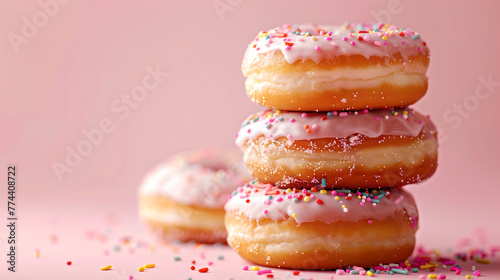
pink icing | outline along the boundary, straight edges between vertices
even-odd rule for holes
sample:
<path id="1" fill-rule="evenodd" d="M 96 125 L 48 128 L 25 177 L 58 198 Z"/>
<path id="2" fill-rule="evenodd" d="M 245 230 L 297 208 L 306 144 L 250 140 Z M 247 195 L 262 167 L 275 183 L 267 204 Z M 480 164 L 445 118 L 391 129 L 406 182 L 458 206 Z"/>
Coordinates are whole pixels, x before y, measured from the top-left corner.
<path id="1" fill-rule="evenodd" d="M 200 151 L 178 154 L 157 165 L 153 170 L 148 173 L 140 187 L 140 195 L 147 196 L 163 196 L 174 201 L 182 204 L 202 206 L 208 208 L 222 208 L 227 199 L 228 195 L 234 190 L 235 186 L 243 184 L 250 176 L 244 165 L 240 154 L 235 152 L 231 153 L 226 153 L 209 150 Z"/>
<path id="2" fill-rule="evenodd" d="M 429 49 L 419 34 L 408 29 L 401 29 L 395 26 L 387 24 L 378 24 L 372 25 L 364 23 L 352 23 L 342 26 L 329 26 L 308 24 L 302 25 L 286 25 L 260 33 L 247 49 L 245 56 L 250 62 L 255 61 L 257 54 L 280 51 L 290 65 L 298 60 L 306 60 L 310 59 L 318 63 L 324 59 L 330 59 L 340 55 L 362 55 L 367 58 L 374 56 L 385 57 L 399 52 L 405 61 L 411 56 L 422 52 L 425 56 L 429 56 Z M 323 34 L 317 31 L 324 30 Z"/>
<path id="3" fill-rule="evenodd" d="M 255 139 L 261 136 L 274 139 L 282 137 L 286 137 L 290 140 L 305 140 L 327 138 L 338 138 L 347 137 L 354 134 L 361 134 L 371 138 L 376 138 L 383 135 L 417 136 L 422 130 L 433 133 L 437 130 L 429 119 L 414 111 L 413 109 L 405 108 L 406 109 L 391 110 L 391 109 L 352 111 L 339 113 L 335 112 L 325 113 L 303 113 L 299 112 L 267 110 L 251 116 L 246 119 L 237 135 L 236 140 L 237 145 L 242 146 L 248 139 Z"/>
<path id="4" fill-rule="evenodd" d="M 235 191 L 225 205 L 225 210 L 244 214 L 251 220 L 259 220 L 263 218 L 269 218 L 276 221 L 283 220 L 294 215 L 297 223 L 320 221 L 326 223 L 332 223 L 340 220 L 351 221 L 367 220 L 368 224 L 394 216 L 397 213 L 407 213 L 410 226 L 414 226 L 418 212 L 413 198 L 411 194 L 402 189 L 396 190 L 377 190 L 376 194 L 369 195 L 362 191 L 358 193 L 354 191 L 350 193 L 342 193 L 337 190 L 331 191 L 309 193 L 309 202 L 304 199 L 307 195 L 301 192 L 294 193 L 266 184 L 255 183 L 246 185 Z M 249 193 L 245 198 L 240 198 L 240 193 Z"/>

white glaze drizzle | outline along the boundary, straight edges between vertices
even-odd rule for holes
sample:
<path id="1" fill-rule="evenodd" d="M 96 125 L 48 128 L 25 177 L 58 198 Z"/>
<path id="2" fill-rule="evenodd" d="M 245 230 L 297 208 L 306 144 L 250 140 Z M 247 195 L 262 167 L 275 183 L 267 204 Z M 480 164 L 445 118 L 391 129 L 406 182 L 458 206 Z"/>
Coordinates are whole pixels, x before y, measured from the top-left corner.
<path id="1" fill-rule="evenodd" d="M 199 206 L 210 208 L 222 208 L 227 199 L 228 194 L 232 192 L 236 186 L 240 185 L 251 177 L 248 172 L 242 161 L 241 155 L 235 152 L 231 153 L 225 153 L 209 150 L 178 154 L 171 157 L 158 165 L 146 175 L 139 190 L 140 195 L 145 196 L 153 196 L 160 195 L 179 203 L 183 204 Z"/>
<path id="2" fill-rule="evenodd" d="M 418 213 L 415 202 L 411 194 L 402 189 L 381 190 L 377 190 L 377 194 L 371 196 L 362 191 L 358 193 L 354 190 L 350 195 L 336 190 L 334 195 L 331 191 L 315 192 L 309 193 L 309 202 L 304 201 L 307 193 L 303 190 L 296 193 L 292 191 L 288 193 L 283 189 L 279 189 L 269 184 L 254 183 L 243 186 L 234 191 L 225 206 L 224 210 L 243 214 L 251 220 L 259 220 L 265 218 L 269 218 L 275 221 L 280 221 L 292 217 L 299 223 L 320 221 L 326 223 L 330 223 L 338 221 L 354 221 L 367 220 L 368 223 L 405 213 L 411 218 L 410 225 L 417 222 Z"/>
<path id="3" fill-rule="evenodd" d="M 319 113 L 266 110 L 250 116 L 244 121 L 242 126 L 236 136 L 236 142 L 240 147 L 249 139 L 255 139 L 261 136 L 274 139 L 282 137 L 287 137 L 291 140 L 305 140 L 327 138 L 338 138 L 347 137 L 354 134 L 361 134 L 371 138 L 376 138 L 383 135 L 418 136 L 420 132 L 424 130 L 434 133 L 436 129 L 432 122 L 427 118 L 416 112 L 412 109 L 407 108 L 395 110 L 391 109 L 353 111 L 343 112 L 325 112 Z M 304 127 L 309 126 L 308 130 Z"/>
<path id="4" fill-rule="evenodd" d="M 309 24 L 301 25 L 286 25 L 262 32 L 251 42 L 246 51 L 245 58 L 248 62 L 252 63 L 256 60 L 258 55 L 270 52 L 282 52 L 288 63 L 292 64 L 298 60 L 306 60 L 310 59 L 317 63 L 325 59 L 330 59 L 340 56 L 361 55 L 367 58 L 372 56 L 385 57 L 400 53 L 405 62 L 412 56 L 422 52 L 425 56 L 429 56 L 429 49 L 418 33 L 408 29 L 403 29 L 387 24 L 378 24 L 372 25 L 364 23 L 352 23 L 342 26 L 330 26 Z M 307 31 L 311 34 L 306 36 Z"/>

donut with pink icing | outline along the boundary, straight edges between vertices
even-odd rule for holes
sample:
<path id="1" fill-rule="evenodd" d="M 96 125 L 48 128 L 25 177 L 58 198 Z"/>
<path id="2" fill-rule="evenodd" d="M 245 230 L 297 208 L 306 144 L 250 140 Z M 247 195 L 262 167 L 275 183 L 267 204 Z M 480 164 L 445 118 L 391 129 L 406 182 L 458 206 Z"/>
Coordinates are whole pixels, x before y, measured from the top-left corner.
<path id="1" fill-rule="evenodd" d="M 223 207 L 228 195 L 239 185 L 248 180 L 250 176 L 243 164 L 239 153 L 233 152 L 224 152 L 212 150 L 204 150 L 177 154 L 159 164 L 146 175 L 139 189 L 139 216 L 161 237 L 168 240 L 193 241 L 207 243 L 226 243 L 226 233 L 224 225 L 224 212 Z"/>
<path id="2" fill-rule="evenodd" d="M 419 182 L 429 177 L 435 172 L 437 165 L 437 131 L 430 119 L 409 108 L 372 110 L 310 113 L 273 110 L 266 110 L 250 116 L 245 120 L 236 136 L 236 144 L 244 151 L 244 160 L 252 175 L 260 181 L 284 188 L 294 187 L 323 189 L 342 188 L 356 189 L 361 188 L 379 188 L 396 187 Z"/>
<path id="3" fill-rule="evenodd" d="M 341 26 L 328 26 L 308 24 L 304 25 L 286 25 L 262 32 L 250 43 L 245 53 L 242 65 L 247 93 L 253 101 L 269 108 L 296 111 L 321 111 L 374 109 L 409 106 L 424 96 L 428 85 L 426 73 L 429 63 L 429 49 L 419 33 L 387 24 L 346 23 Z"/>
<path id="4" fill-rule="evenodd" d="M 227 243 L 244 258 L 257 264 L 266 266 L 297 269 L 333 269 L 351 266 L 372 267 L 382 263 L 396 263 L 406 260 L 412 253 L 415 243 L 415 234 L 418 227 L 418 210 L 411 194 L 402 189 L 356 190 L 339 189 L 333 190 L 280 189 L 268 184 L 252 182 L 233 192 L 225 207 L 226 212 L 225 223 L 228 234 Z"/>

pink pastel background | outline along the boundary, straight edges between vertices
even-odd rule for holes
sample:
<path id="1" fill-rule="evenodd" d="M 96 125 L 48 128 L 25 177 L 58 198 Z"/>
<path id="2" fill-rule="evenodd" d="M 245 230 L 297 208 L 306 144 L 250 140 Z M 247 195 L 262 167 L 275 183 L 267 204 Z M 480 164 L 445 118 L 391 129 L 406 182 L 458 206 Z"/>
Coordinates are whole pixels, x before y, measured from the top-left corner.
<path id="1" fill-rule="evenodd" d="M 64 244 L 65 235 L 80 238 L 85 230 L 114 226 L 129 233 L 142 233 L 144 229 L 138 220 L 136 192 L 143 176 L 154 164 L 175 152 L 207 147 L 225 148 L 234 147 L 233 136 L 246 116 L 263 108 L 249 101 L 245 93 L 240 65 L 245 48 L 258 31 L 286 23 L 309 22 L 340 24 L 346 20 L 375 22 L 379 19 L 420 32 L 431 49 L 429 92 L 414 108 L 429 114 L 441 131 L 439 167 L 434 177 L 422 184 L 407 187 L 416 197 L 421 215 L 418 242 L 430 246 L 452 246 L 463 237 L 471 236 L 483 245 L 500 243 L 499 203 L 500 189 L 499 146 L 500 128 L 497 109 L 500 99 L 500 40 L 497 34 L 499 1 L 489 1 L 276 1 L 223 0 L 209 1 L 60 1 L 66 4 L 45 0 L 40 3 L 56 3 L 48 20 L 17 45 L 11 42 L 13 34 L 23 36 L 24 17 L 32 22 L 44 9 L 37 1 L 3 1 L 0 8 L 2 42 L 0 46 L 0 171 L 0 182 L 6 182 L 7 164 L 16 164 L 18 171 L 17 214 L 20 219 L 19 277 L 30 275 L 29 266 L 34 266 L 32 252 L 56 233 Z M 59 180 L 52 166 L 54 162 L 66 163 L 67 147 L 74 149 L 85 139 L 83 131 L 96 130 L 104 119 L 109 119 L 114 127 L 93 150 Z M 114 112 L 113 105 L 120 104 L 121 95 L 129 95 L 148 73 L 147 67 L 168 73 L 127 116 Z M 7 189 L 0 189 L 0 218 L 4 221 Z M 3 264 L 6 231 L 5 226 L 0 226 L 0 260 Z M 55 258 L 62 258 L 70 250 L 60 245 Z M 492 80 L 494 84 L 487 87 L 480 80 Z M 462 115 L 456 111 L 459 106 L 465 106 Z M 2 264 L 0 271 L 1 280 L 6 270 Z M 481 100 L 474 96 L 477 90 L 481 95 Z M 107 275 L 92 279 L 110 279 Z"/>

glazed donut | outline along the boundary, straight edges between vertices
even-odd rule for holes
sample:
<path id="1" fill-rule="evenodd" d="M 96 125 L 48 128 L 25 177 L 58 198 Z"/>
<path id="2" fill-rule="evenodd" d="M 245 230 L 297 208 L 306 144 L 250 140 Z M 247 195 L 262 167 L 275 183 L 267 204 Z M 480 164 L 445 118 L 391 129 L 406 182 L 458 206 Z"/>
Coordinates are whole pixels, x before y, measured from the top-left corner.
<path id="1" fill-rule="evenodd" d="M 240 157 L 237 153 L 227 153 L 205 150 L 206 151 L 182 153 L 175 155 L 157 166 L 146 176 L 139 190 L 139 215 L 160 237 L 167 240 L 192 241 L 207 243 L 226 243 L 226 233 L 224 225 L 224 212 L 223 207 L 228 196 L 236 186 L 243 184 L 249 177 Z"/>
<path id="2" fill-rule="evenodd" d="M 370 25 L 361 23 L 352 23 L 341 26 L 299 25 L 286 25 L 260 33 L 249 45 L 245 53 L 242 65 L 243 74 L 247 78 L 245 84 L 248 96 L 255 102 L 270 108 L 295 111 L 321 111 L 375 109 L 408 106 L 422 98 L 427 90 L 427 78 L 425 74 L 429 63 L 429 50 L 419 34 L 407 29 L 401 29 L 389 24 Z"/>
<path id="3" fill-rule="evenodd" d="M 370 267 L 383 263 L 396 263 L 404 260 L 411 255 L 414 248 L 416 231 L 418 227 L 418 214 L 414 199 L 410 194 L 402 189 L 361 191 L 340 190 L 326 191 L 279 189 L 271 185 L 252 182 L 234 192 L 225 206 L 226 213 L 225 222 L 228 235 L 227 242 L 241 257 L 260 265 L 296 269 L 333 269 L 351 266 Z"/>
<path id="4" fill-rule="evenodd" d="M 347 188 L 351 189 L 395 187 L 419 182 L 429 177 L 435 172 L 437 165 L 437 135 L 435 126 L 429 119 L 409 108 L 398 110 L 385 109 L 342 112 L 314 113 L 307 113 L 267 110 L 248 117 L 236 135 L 236 144 L 241 147 L 244 153 L 244 160 L 252 175 L 261 182 L 273 184 L 279 187 L 321 188 Z"/>

